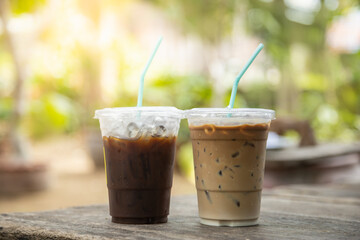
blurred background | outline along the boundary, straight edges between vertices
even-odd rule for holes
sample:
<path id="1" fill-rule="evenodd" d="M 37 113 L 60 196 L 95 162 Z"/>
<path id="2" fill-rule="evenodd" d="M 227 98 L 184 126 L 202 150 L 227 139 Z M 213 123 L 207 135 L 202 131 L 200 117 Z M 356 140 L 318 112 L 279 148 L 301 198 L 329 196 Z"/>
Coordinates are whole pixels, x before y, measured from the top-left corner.
<path id="1" fill-rule="evenodd" d="M 360 0 L 247 0 L 243 1 L 229 0 L 199 1 L 183 0 L 91 0 L 0 0 L 0 212 L 45 210 L 77 205 L 107 203 L 107 192 L 103 167 L 102 145 L 98 121 L 93 119 L 95 109 L 110 107 L 135 106 L 141 72 L 160 35 L 164 39 L 146 76 L 143 106 L 174 106 L 180 109 L 199 107 L 224 107 L 228 105 L 233 80 L 261 41 L 265 46 L 239 84 L 235 107 L 268 108 L 276 110 L 278 119 L 273 128 L 274 133 L 268 154 L 267 187 L 290 183 L 320 183 L 336 181 L 355 181 L 358 177 L 360 125 Z M 183 120 L 178 139 L 173 195 L 195 193 L 191 147 L 187 125 Z M 304 149 L 316 154 L 302 160 Z"/>

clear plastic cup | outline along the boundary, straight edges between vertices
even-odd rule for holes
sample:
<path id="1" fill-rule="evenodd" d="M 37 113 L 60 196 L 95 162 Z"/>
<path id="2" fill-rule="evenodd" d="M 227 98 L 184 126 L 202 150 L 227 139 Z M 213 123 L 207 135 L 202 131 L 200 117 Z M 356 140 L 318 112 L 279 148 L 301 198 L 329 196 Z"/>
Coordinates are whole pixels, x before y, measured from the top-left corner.
<path id="1" fill-rule="evenodd" d="M 172 107 L 129 107 L 125 108 L 109 108 L 95 111 L 95 118 L 99 119 L 103 140 L 105 166 L 109 199 L 110 214 L 112 217 L 112 222 L 119 223 L 131 223 L 135 224 L 154 223 L 160 223 L 167 222 L 167 217 L 169 213 L 169 207 L 172 182 L 175 151 L 175 143 L 179 128 L 179 123 L 183 116 L 182 111 Z"/>
<path id="2" fill-rule="evenodd" d="M 245 226 L 256 225 L 259 217 L 265 163 L 266 143 L 271 120 L 274 119 L 275 114 L 274 110 L 258 109 L 201 108 L 185 111 L 188 119 L 193 149 L 194 163 L 200 223 L 215 226 Z"/>

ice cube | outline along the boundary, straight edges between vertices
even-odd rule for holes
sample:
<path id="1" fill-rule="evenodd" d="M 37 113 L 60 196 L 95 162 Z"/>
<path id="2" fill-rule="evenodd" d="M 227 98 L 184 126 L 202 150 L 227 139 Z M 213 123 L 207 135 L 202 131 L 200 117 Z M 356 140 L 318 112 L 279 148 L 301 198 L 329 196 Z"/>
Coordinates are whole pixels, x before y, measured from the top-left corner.
<path id="1" fill-rule="evenodd" d="M 140 137 L 140 129 L 138 125 L 136 123 L 132 122 L 128 124 L 126 130 L 127 130 L 126 133 L 127 137 L 132 138 L 136 138 Z"/>
<path id="2" fill-rule="evenodd" d="M 155 128 L 154 128 L 152 133 L 152 137 L 165 137 L 167 132 L 167 128 L 166 130 L 165 126 L 161 125 L 157 125 L 159 126 L 155 126 Z"/>

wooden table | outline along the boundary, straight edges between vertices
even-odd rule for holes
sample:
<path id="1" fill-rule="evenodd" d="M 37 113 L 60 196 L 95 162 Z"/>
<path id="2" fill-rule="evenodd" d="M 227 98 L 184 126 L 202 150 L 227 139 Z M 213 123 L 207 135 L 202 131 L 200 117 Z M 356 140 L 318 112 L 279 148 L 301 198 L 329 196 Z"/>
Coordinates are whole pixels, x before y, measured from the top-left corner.
<path id="1" fill-rule="evenodd" d="M 360 184 L 332 184 L 334 185 L 311 186 L 304 185 L 283 187 L 264 192 L 262 204 L 260 225 L 252 227 L 240 227 L 236 228 L 222 227 L 212 227 L 199 224 L 196 196 L 192 195 L 176 197 L 171 200 L 171 212 L 168 223 L 153 225 L 124 225 L 111 223 L 107 205 L 86 206 L 69 208 L 61 210 L 44 212 L 0 214 L 0 239 L 355 239 L 360 240 Z"/>

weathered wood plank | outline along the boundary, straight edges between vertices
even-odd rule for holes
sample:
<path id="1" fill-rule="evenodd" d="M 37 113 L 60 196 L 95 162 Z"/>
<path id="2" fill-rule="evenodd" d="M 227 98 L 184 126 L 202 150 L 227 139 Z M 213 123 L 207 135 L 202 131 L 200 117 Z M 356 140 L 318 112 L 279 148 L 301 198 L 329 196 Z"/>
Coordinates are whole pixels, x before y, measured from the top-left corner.
<path id="1" fill-rule="evenodd" d="M 263 198 L 262 208 L 262 212 L 267 213 L 271 213 L 275 214 L 280 213 L 289 214 L 299 216 L 299 220 L 304 216 L 312 217 L 320 219 L 325 218 L 330 219 L 334 219 L 348 221 L 356 221 L 360 222 L 360 202 L 356 205 L 352 204 L 327 202 L 321 201 L 323 199 L 317 199 L 320 201 L 316 201 L 312 200 L 307 202 L 306 198 L 299 198 L 295 196 L 289 198 L 285 198 L 277 196 L 267 196 Z"/>
<path id="2" fill-rule="evenodd" d="M 264 196 L 260 225 L 255 227 L 236 228 L 218 227 L 212 227 L 200 225 L 197 213 L 196 196 L 191 195 L 172 198 L 171 213 L 168 224 L 148 225 L 122 225 L 111 223 L 107 206 L 103 205 L 71 208 L 49 212 L 0 214 L 0 239 L 16 239 L 21 236 L 28 239 L 41 239 L 45 238 L 58 239 L 340 239 L 359 239 L 360 218 L 358 206 L 349 206 L 345 204 L 328 204 L 281 199 L 282 197 Z"/>

